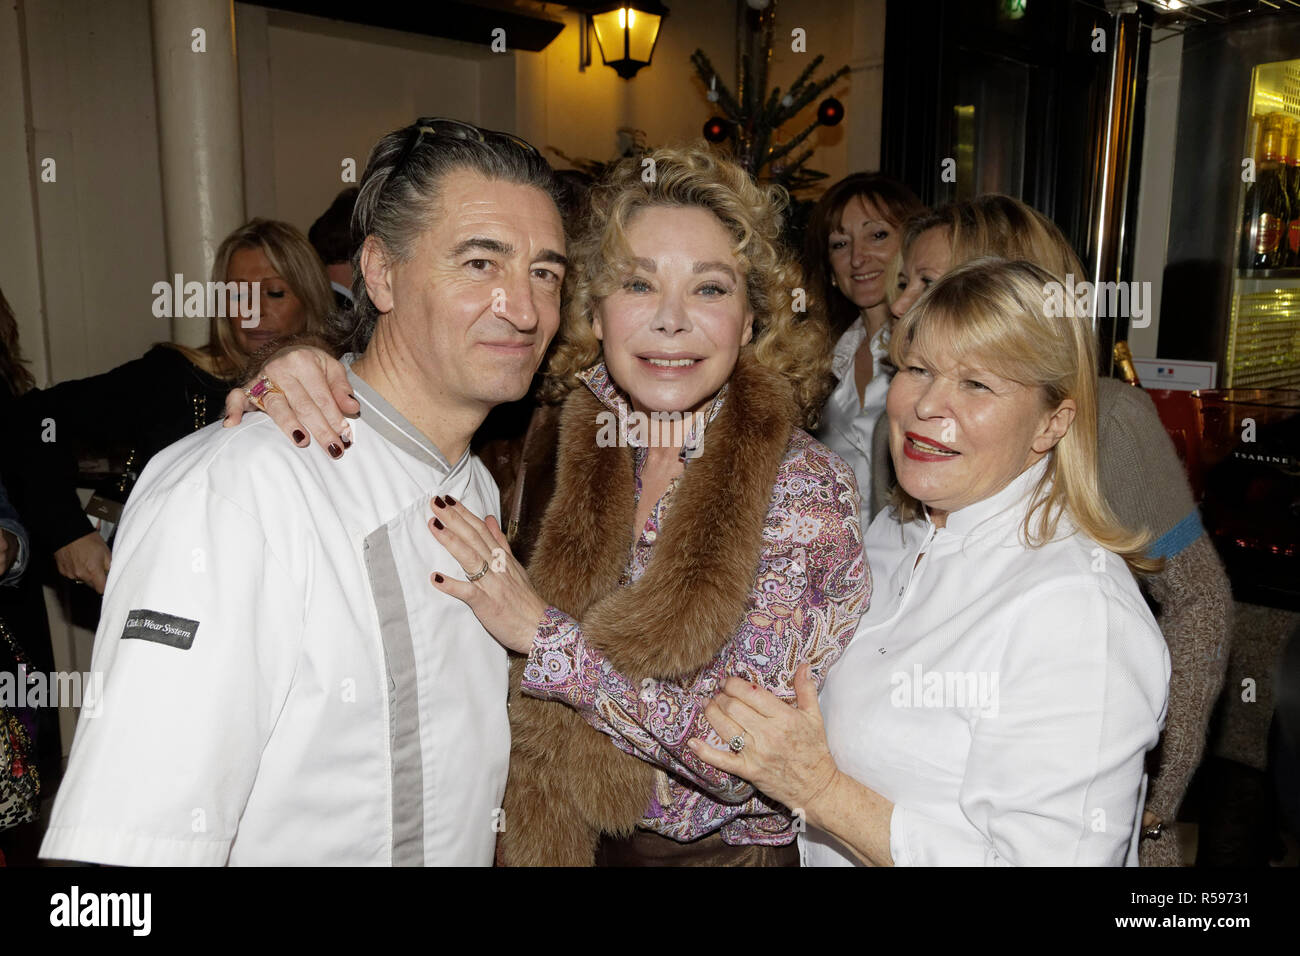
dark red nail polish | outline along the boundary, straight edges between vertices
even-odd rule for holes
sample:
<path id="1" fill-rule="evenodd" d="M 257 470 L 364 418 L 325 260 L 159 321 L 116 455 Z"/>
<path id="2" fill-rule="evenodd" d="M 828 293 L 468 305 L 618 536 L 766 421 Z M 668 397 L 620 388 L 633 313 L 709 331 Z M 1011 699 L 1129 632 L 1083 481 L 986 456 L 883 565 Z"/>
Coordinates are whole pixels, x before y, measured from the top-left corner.
<path id="1" fill-rule="evenodd" d="M 293 441 L 299 445 L 303 444 L 306 438 L 305 434 L 300 430 L 295 429 L 292 434 Z"/>
<path id="2" fill-rule="evenodd" d="M 333 458 L 338 459 L 344 453 L 337 443 L 330 443 L 327 449 L 328 452 Z"/>
<path id="3" fill-rule="evenodd" d="M 435 573 L 435 581 L 438 583 L 443 583 L 445 579 L 440 573 Z"/>
<path id="4" fill-rule="evenodd" d="M 341 436 L 341 441 L 344 448 L 349 448 L 352 444 L 352 440 L 345 436 Z"/>
<path id="5" fill-rule="evenodd" d="M 448 505 L 454 506 L 456 503 L 455 499 L 450 496 L 446 496 L 446 501 Z"/>
<path id="6" fill-rule="evenodd" d="M 433 521 L 434 526 L 439 530 L 443 530 L 444 526 L 439 519 L 435 517 Z"/>
<path id="7" fill-rule="evenodd" d="M 438 508 L 444 508 L 446 505 L 446 503 L 441 496 L 435 496 L 434 500 L 435 504 Z"/>

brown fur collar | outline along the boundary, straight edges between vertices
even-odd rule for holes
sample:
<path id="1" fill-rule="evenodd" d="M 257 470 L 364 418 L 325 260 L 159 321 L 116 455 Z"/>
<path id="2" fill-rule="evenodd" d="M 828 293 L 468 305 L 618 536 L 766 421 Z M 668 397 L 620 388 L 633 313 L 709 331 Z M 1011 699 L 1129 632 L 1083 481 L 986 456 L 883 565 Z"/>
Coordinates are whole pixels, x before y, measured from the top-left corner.
<path id="1" fill-rule="evenodd" d="M 779 374 L 762 366 L 745 350 L 733 374 L 726 401 L 706 431 L 702 454 L 688 465 L 646 571 L 634 585 L 618 587 L 633 545 L 634 479 L 631 448 L 596 446 L 597 416 L 606 407 L 584 387 L 575 390 L 566 401 L 560 420 L 556 491 L 548 507 L 528 571 L 542 598 L 581 621 L 585 640 L 635 685 L 644 677 L 684 680 L 709 663 L 730 641 L 751 598 L 771 492 L 798 413 L 789 385 Z M 509 865 L 591 865 L 599 834 L 627 835 L 644 815 L 654 791 L 654 766 L 621 751 L 566 704 L 520 695 L 523 657 L 512 664 L 511 716 L 513 743 L 503 839 L 504 861 Z"/>

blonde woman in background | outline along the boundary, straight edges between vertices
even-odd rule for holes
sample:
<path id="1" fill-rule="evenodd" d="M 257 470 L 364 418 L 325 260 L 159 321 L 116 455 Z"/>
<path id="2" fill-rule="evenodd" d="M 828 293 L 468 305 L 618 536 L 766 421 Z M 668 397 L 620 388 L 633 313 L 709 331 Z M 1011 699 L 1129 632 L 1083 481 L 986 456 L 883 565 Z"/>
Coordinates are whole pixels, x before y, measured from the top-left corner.
<path id="1" fill-rule="evenodd" d="M 334 303 L 321 261 L 303 234 L 289 223 L 256 218 L 229 235 L 217 250 L 210 278 L 215 283 L 240 283 L 237 288 L 251 294 L 255 282 L 261 298 L 255 304 L 232 297 L 220 311 L 227 317 L 210 316 L 209 343 L 197 349 L 170 342 L 153 346 L 144 356 L 102 374 L 27 392 L 14 404 L 7 433 L 15 443 L 14 453 L 5 456 L 3 477 L 32 534 L 35 555 L 53 555 L 59 574 L 103 592 L 110 564 L 110 549 L 85 513 L 76 491 L 78 458 L 90 452 L 111 450 L 130 455 L 130 471 L 138 475 L 150 458 L 162 448 L 221 417 L 226 394 L 254 353 L 280 338 L 322 329 Z M 127 492 L 133 479 L 129 474 L 123 483 Z M 49 440 L 49 423 L 53 423 L 55 440 Z"/>

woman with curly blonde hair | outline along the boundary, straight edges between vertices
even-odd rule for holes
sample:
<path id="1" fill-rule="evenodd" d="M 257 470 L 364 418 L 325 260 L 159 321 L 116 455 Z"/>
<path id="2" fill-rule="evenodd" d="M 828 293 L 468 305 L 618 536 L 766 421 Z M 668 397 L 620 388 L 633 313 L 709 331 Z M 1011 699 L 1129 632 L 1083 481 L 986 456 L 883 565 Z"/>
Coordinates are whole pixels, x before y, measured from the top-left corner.
<path id="1" fill-rule="evenodd" d="M 568 305 L 541 390 L 541 406 L 503 489 L 507 515 L 524 477 L 536 486 L 535 452 L 554 448 L 553 490 L 535 534 L 530 523 L 521 537 L 532 546 L 526 575 L 515 562 L 508 535 L 453 501 L 438 502 L 434 532 L 452 553 L 491 550 L 490 570 L 472 583 L 435 574 L 434 586 L 466 601 L 489 632 L 517 655 L 511 671 L 512 752 L 501 851 L 508 865 L 797 865 L 795 812 L 732 775 L 714 770 L 686 745 L 698 736 L 741 753 L 748 740 L 741 732 L 722 742 L 708 725 L 703 708 L 728 677 L 739 677 L 793 702 L 796 671 L 806 662 L 818 685 L 844 649 L 870 596 L 853 470 L 803 430 L 825 400 L 828 354 L 823 323 L 796 312 L 802 275 L 778 241 L 785 192 L 754 183 L 741 168 L 701 145 L 662 149 L 620 165 L 594 193 L 581 236 L 570 247 Z"/>
<path id="2" fill-rule="evenodd" d="M 789 199 L 781 188 L 757 186 L 742 168 L 700 147 L 663 148 L 647 156 L 655 161 L 653 179 L 643 179 L 644 163 L 623 162 L 592 193 L 587 230 L 576 240 L 570 256 L 577 263 L 563 323 L 546 370 L 547 381 L 541 393 L 542 399 L 558 400 L 581 383 L 577 374 L 600 358 L 600 343 L 591 321 L 598 303 L 619 288 L 631 258 L 626 231 L 635 213 L 648 206 L 694 206 L 712 211 L 732 236 L 732 251 L 744 268 L 746 301 L 754 314 L 754 358 L 784 376 L 792 383 L 800 410 L 800 423 L 814 428 L 828 386 L 830 361 L 826 353 L 827 329 L 823 321 L 804 321 L 805 311 L 796 312 L 794 298 L 805 283 L 800 267 L 779 242 L 780 217 Z"/>

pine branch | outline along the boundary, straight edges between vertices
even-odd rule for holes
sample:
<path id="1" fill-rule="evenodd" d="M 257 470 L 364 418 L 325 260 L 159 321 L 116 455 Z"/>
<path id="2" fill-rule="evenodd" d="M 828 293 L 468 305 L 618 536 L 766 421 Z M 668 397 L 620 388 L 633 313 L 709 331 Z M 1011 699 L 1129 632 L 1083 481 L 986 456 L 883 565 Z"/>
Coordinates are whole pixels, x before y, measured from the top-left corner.
<path id="1" fill-rule="evenodd" d="M 819 121 L 816 120 L 789 141 L 772 149 L 764 159 L 765 162 L 775 162 L 788 154 L 806 139 L 821 125 Z"/>
<path id="2" fill-rule="evenodd" d="M 740 100 L 743 118 L 748 121 L 752 119 L 754 115 L 755 84 L 753 82 L 751 60 L 749 54 L 745 53 L 741 58 L 740 74 L 741 78 L 740 87 Z"/>
<path id="3" fill-rule="evenodd" d="M 756 51 L 756 62 L 754 67 L 755 83 L 755 92 L 753 98 L 755 113 L 767 88 L 769 68 L 773 50 L 773 38 L 775 19 L 776 0 L 772 0 L 766 9 L 761 12 L 759 18 L 759 35 L 760 49 Z"/>
<path id="4" fill-rule="evenodd" d="M 796 175 L 802 171 L 801 167 L 812 155 L 814 151 L 811 147 L 805 150 L 784 166 L 785 171 L 791 175 Z"/>
<path id="5" fill-rule="evenodd" d="M 737 66 L 737 75 L 736 98 L 738 109 L 738 119 L 742 121 L 748 112 L 749 80 L 749 64 L 747 54 L 742 52 L 738 57 Z"/>
<path id="6" fill-rule="evenodd" d="M 760 164 L 769 149 L 770 140 L 777 127 L 772 118 L 775 114 L 780 95 L 780 87 L 773 89 L 758 119 L 756 132 L 754 154 Z"/>
<path id="7" fill-rule="evenodd" d="M 740 107 L 732 93 L 723 81 L 719 78 L 715 86 L 711 85 L 713 80 L 719 76 L 708 57 L 698 48 L 692 55 L 691 59 L 706 89 L 715 89 L 718 94 L 717 106 L 735 123 L 741 115 Z"/>
<path id="8" fill-rule="evenodd" d="M 797 96 L 789 109 L 791 116 L 796 114 L 842 77 L 849 72 L 849 66 L 844 66 L 823 80 L 817 82 L 806 88 L 802 93 Z"/>
<path id="9" fill-rule="evenodd" d="M 779 174 L 772 175 L 790 190 L 802 189 L 822 179 L 828 175 L 816 170 L 806 169 L 802 166 L 813 155 L 813 149 L 809 148 L 800 153 L 792 162 L 784 166 Z"/>
<path id="10" fill-rule="evenodd" d="M 798 76 L 787 92 L 792 101 L 791 107 L 783 107 L 781 112 L 773 117 L 771 124 L 775 127 L 782 125 L 798 112 L 794 105 L 794 101 L 802 95 L 804 85 L 808 78 L 824 59 L 824 55 L 819 54 L 812 61 Z"/>
<path id="11" fill-rule="evenodd" d="M 773 88 L 764 107 L 762 114 L 763 122 L 770 128 L 776 128 L 779 124 L 774 121 L 776 116 L 776 111 L 781 95 L 781 88 L 778 86 Z"/>
<path id="12" fill-rule="evenodd" d="M 799 75 L 789 89 L 790 94 L 793 96 L 798 95 L 803 85 L 824 60 L 824 54 L 818 54 Z"/>
<path id="13" fill-rule="evenodd" d="M 786 170 L 779 180 L 789 192 L 794 193 L 811 187 L 822 180 L 828 178 L 828 174 L 821 171 L 812 169 L 801 168 L 796 170 Z"/>

